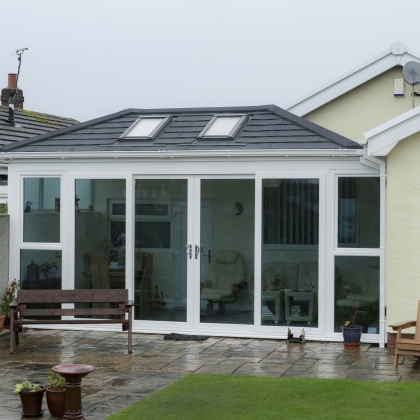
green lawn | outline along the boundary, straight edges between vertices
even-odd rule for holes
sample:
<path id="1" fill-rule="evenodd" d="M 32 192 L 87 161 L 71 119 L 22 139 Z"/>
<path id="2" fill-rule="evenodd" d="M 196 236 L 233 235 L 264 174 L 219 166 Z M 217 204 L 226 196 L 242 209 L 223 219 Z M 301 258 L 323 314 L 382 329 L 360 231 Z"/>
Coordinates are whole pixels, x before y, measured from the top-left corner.
<path id="1" fill-rule="evenodd" d="M 242 376 L 190 374 L 161 390 L 157 391 L 119 412 L 107 417 L 108 420 L 168 419 L 264 419 L 332 419 L 336 420 L 353 419 L 419 419 L 419 404 L 420 384 L 415 382 L 399 383 L 385 383 L 351 380 L 284 378 L 270 378 Z"/>

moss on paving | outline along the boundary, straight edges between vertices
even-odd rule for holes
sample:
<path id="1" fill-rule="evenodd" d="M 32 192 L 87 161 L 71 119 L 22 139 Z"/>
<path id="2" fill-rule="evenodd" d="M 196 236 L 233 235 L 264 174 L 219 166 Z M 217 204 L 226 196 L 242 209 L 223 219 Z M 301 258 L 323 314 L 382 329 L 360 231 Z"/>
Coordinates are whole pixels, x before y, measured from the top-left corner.
<path id="1" fill-rule="evenodd" d="M 418 398 L 420 391 L 420 384 L 415 382 L 400 383 L 329 379 L 291 378 L 274 378 L 220 375 L 191 374 L 184 377 L 165 388 L 155 392 L 119 412 L 107 417 L 108 420 L 153 419 L 265 419 L 344 419 L 415 419 L 419 419 Z"/>

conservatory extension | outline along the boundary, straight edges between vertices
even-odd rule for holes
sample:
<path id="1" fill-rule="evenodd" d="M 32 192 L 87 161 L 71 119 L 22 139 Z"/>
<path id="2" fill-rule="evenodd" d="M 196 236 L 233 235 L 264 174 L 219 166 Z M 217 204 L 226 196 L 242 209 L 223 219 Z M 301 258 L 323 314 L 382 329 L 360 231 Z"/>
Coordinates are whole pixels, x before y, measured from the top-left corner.
<path id="1" fill-rule="evenodd" d="M 173 332 L 230 336 L 285 338 L 289 327 L 298 336 L 304 328 L 307 339 L 341 340 L 341 327 L 356 305 L 356 322 L 363 326 L 363 341 L 383 344 L 384 330 L 383 255 L 383 191 L 379 165 L 365 158 L 362 146 L 272 105 L 256 107 L 143 110 L 131 109 L 42 135 L 4 148 L 2 156 L 9 166 L 11 233 L 11 276 L 20 279 L 23 289 L 46 289 L 127 288 L 134 303 L 134 331 L 163 333 Z"/>

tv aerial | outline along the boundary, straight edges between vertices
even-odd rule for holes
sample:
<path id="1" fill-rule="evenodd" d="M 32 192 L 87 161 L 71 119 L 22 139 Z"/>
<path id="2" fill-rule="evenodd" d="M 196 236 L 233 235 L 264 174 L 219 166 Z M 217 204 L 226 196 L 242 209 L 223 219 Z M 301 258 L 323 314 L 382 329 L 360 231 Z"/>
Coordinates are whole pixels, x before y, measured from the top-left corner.
<path id="1" fill-rule="evenodd" d="M 420 62 L 410 61 L 403 66 L 403 75 L 406 82 L 412 86 L 412 108 L 414 108 L 414 96 L 418 96 L 420 95 L 415 92 L 414 91 L 414 85 L 419 84 L 420 82 Z"/>

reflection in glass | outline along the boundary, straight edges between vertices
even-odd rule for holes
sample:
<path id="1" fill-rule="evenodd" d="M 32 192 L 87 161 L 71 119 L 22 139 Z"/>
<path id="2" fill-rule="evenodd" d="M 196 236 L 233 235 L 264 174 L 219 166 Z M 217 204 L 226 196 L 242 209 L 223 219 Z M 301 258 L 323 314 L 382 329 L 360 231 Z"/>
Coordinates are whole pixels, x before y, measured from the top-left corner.
<path id="1" fill-rule="evenodd" d="M 136 181 L 135 198 L 135 298 L 134 319 L 147 320 L 186 322 L 187 312 L 187 278 L 186 255 L 183 247 L 187 244 L 187 224 L 188 220 L 187 197 L 188 180 L 184 179 L 145 179 Z"/>
<path id="2" fill-rule="evenodd" d="M 319 179 L 263 179 L 263 212 L 262 279 L 262 298 L 261 307 L 262 325 L 276 325 L 305 326 L 318 327 L 318 249 L 319 227 Z"/>
<path id="3" fill-rule="evenodd" d="M 23 210 L 24 214 L 23 233 L 23 242 L 60 243 L 60 178 L 24 178 L 23 183 Z"/>
<path id="4" fill-rule="evenodd" d="M 23 290 L 36 289 L 61 289 L 62 286 L 61 281 L 62 276 L 61 273 L 62 266 L 61 251 L 47 250 L 20 250 L 20 271 L 21 287 Z"/>
<path id="5" fill-rule="evenodd" d="M 199 255 L 201 273 L 200 314 L 200 321 L 208 323 L 253 324 L 253 297 L 254 235 L 255 181 L 251 179 L 203 179 L 201 183 L 201 225 L 200 229 L 201 247 Z"/>
<path id="6" fill-rule="evenodd" d="M 340 177 L 338 180 L 338 247 L 366 248 L 375 248 L 379 247 L 380 233 L 380 186 L 378 177 Z"/>
<path id="7" fill-rule="evenodd" d="M 336 273 L 339 271 L 340 275 L 336 276 L 335 285 L 335 307 L 334 330 L 341 333 L 341 327 L 347 321 L 352 321 L 355 316 L 355 323 L 363 326 L 363 333 L 379 334 L 379 269 L 380 257 L 352 256 L 337 256 L 335 260 Z"/>
<path id="8" fill-rule="evenodd" d="M 122 243 L 125 233 L 125 213 L 115 215 L 109 209 L 112 200 L 123 200 L 123 205 L 125 206 L 125 191 L 125 180 L 105 179 L 99 179 L 91 180 L 81 179 L 75 181 L 75 192 L 77 197 L 82 197 L 80 202 L 84 204 L 75 209 L 75 289 L 94 289 L 125 288 L 125 243 Z M 118 224 L 116 229 L 113 223 Z"/>

